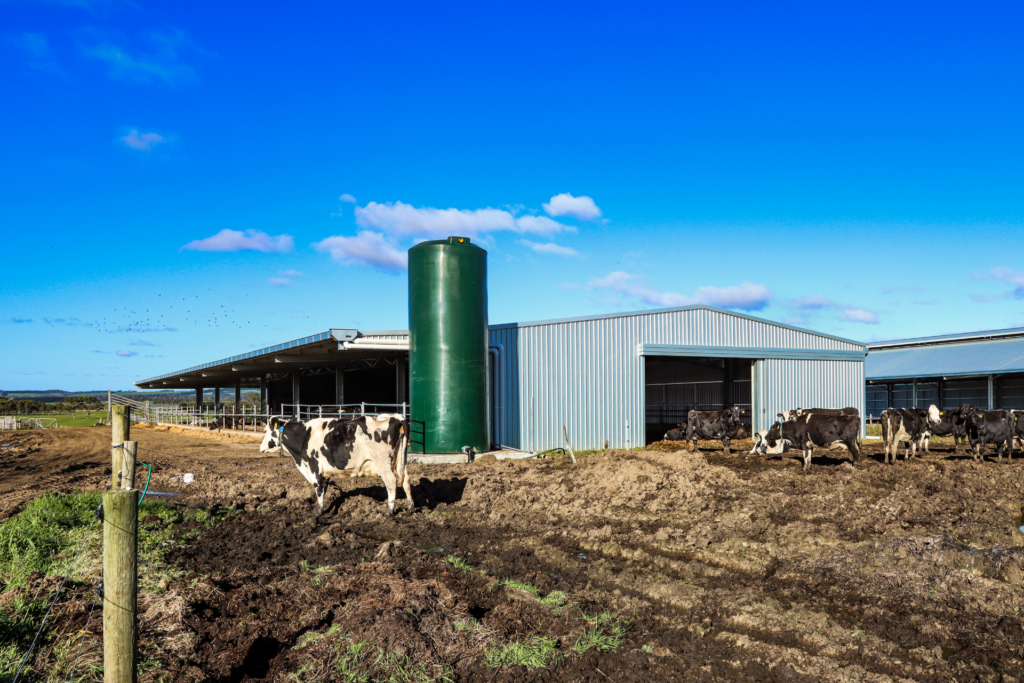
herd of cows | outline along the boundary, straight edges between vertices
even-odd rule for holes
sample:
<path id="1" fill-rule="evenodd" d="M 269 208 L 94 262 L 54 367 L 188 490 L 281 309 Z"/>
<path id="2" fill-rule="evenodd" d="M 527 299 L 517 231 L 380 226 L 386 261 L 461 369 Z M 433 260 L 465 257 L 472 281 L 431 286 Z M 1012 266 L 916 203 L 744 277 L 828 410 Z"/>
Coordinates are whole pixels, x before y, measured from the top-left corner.
<path id="1" fill-rule="evenodd" d="M 1024 444 L 1024 410 L 982 410 L 966 404 L 951 410 L 939 410 L 934 404 L 927 409 L 911 408 L 889 408 L 883 412 L 880 419 L 884 449 L 885 463 L 895 462 L 899 445 L 904 444 L 904 460 L 916 456 L 919 447 L 928 452 L 929 438 L 949 436 L 954 438 L 955 450 L 959 454 L 965 441 L 970 444 L 975 461 L 982 461 L 987 444 L 997 445 L 1000 463 L 1005 451 L 1011 460 L 1015 440 Z M 856 408 L 828 409 L 798 409 L 777 414 L 779 421 L 754 435 L 755 444 L 750 453 L 779 454 L 792 448 L 802 450 L 805 470 L 809 469 L 814 447 L 825 448 L 842 447 L 849 451 L 855 463 L 860 459 L 858 436 L 860 429 L 860 416 Z M 750 438 L 749 430 L 741 421 L 741 409 L 734 407 L 718 411 L 689 411 L 687 423 L 665 433 L 665 440 L 687 441 L 689 450 L 694 450 L 698 439 L 720 440 L 729 455 L 731 440 Z"/>
<path id="2" fill-rule="evenodd" d="M 373 416 L 349 415 L 305 421 L 273 418 L 266 424 L 260 452 L 283 451 L 292 458 L 299 472 L 315 489 L 318 504 L 316 518 L 322 514 L 326 491 L 331 475 L 345 473 L 351 476 L 380 475 L 387 491 L 387 515 L 393 515 L 398 486 L 404 489 L 409 510 L 414 507 L 410 478 L 407 466 L 409 427 L 404 417 L 397 414 Z M 1005 451 L 1011 459 L 1015 440 L 1024 441 L 1024 411 L 979 409 L 966 405 L 950 410 L 940 410 L 932 404 L 927 410 L 915 408 L 889 408 L 881 414 L 882 439 L 885 447 L 885 463 L 895 462 L 899 445 L 904 444 L 904 459 L 916 457 L 918 448 L 927 451 L 931 436 L 953 436 L 958 454 L 966 440 L 970 445 L 975 461 L 981 461 L 987 444 L 997 445 L 1000 463 Z M 856 464 L 860 457 L 859 440 L 861 418 L 856 408 L 830 409 L 797 409 L 780 413 L 772 428 L 755 433 L 751 453 L 780 454 L 792 449 L 802 451 L 804 471 L 809 469 L 814 448 L 846 448 Z M 752 437 L 739 408 L 732 407 L 717 411 L 689 411 L 687 423 L 667 432 L 664 440 L 685 441 L 689 450 L 696 450 L 697 440 L 720 440 L 728 456 L 732 441 Z"/>

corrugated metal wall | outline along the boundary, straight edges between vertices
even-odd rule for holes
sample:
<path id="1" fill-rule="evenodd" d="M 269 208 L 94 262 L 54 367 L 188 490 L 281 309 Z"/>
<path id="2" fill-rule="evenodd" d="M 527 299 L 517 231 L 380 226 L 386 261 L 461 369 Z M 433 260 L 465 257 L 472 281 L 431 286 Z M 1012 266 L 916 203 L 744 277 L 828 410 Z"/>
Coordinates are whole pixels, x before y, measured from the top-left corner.
<path id="1" fill-rule="evenodd" d="M 491 327 L 490 342 L 503 345 L 504 385 L 496 399 L 504 415 L 505 446 L 540 451 L 564 445 L 561 426 L 565 425 L 575 449 L 602 448 L 606 438 L 613 448 L 644 446 L 644 358 L 638 354 L 639 343 L 660 344 L 862 351 L 861 345 L 783 327 L 711 309 L 698 309 L 633 314 L 625 316 Z M 768 376 L 760 386 L 779 394 L 778 400 L 762 405 L 775 413 L 782 409 L 811 404 L 818 396 L 822 405 L 833 405 L 827 398 L 834 397 L 863 410 L 864 391 L 862 362 L 832 361 L 764 361 Z M 822 383 L 827 389 L 813 388 Z"/>
<path id="2" fill-rule="evenodd" d="M 757 413 L 755 429 L 767 428 L 783 410 L 818 407 L 823 408 L 856 407 L 863 418 L 865 411 L 864 362 L 825 360 L 788 360 L 768 359 L 759 361 L 755 364 L 755 409 Z"/>

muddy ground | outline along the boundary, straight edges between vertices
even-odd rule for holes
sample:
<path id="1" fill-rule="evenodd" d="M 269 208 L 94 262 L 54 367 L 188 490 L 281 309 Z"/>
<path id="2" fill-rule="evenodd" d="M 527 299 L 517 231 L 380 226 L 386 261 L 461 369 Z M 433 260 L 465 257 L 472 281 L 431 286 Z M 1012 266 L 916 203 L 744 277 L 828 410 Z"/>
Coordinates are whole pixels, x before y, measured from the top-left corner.
<path id="1" fill-rule="evenodd" d="M 918 460 L 883 466 L 879 442 L 864 441 L 865 458 L 851 469 L 843 453 L 816 451 L 815 466 L 805 474 L 794 457 L 726 456 L 715 443 L 692 455 L 666 443 L 641 451 L 611 451 L 584 456 L 575 467 L 562 458 L 411 467 L 417 509 L 384 518 L 385 491 L 378 478 L 338 479 L 320 524 L 313 524 L 313 491 L 282 457 L 260 455 L 256 445 L 133 427 L 142 459 L 154 466 L 152 489 L 180 493 L 173 501 L 222 508 L 221 521 L 172 556 L 185 573 L 161 597 L 141 600 L 142 645 L 155 666 L 151 680 L 340 680 L 347 668 L 386 680 L 396 669 L 431 678 L 465 681 L 1019 681 L 1024 668 L 1024 534 L 1019 533 L 1024 497 L 1024 459 L 977 464 L 941 443 Z M 41 492 L 102 489 L 109 477 L 109 429 L 68 429 L 0 434 L 0 519 L 14 513 Z M 484 653 L 503 644 L 549 636 L 557 652 L 543 668 L 489 667 Z M 611 632 L 607 612 L 628 623 L 620 647 L 578 649 L 584 635 Z M 197 475 L 191 486 L 169 481 L 185 471 Z M 358 643 L 374 644 L 376 655 L 360 652 Z M 534 592 L 504 583 L 510 580 L 533 586 Z M 461 558 L 468 568 L 452 566 L 447 557 Z"/>

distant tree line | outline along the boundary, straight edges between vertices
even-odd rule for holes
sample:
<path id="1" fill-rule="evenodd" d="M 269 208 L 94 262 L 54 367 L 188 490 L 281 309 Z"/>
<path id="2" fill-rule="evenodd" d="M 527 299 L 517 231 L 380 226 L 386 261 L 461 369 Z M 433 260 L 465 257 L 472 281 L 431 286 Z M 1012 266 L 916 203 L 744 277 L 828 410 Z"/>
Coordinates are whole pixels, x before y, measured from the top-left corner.
<path id="1" fill-rule="evenodd" d="M 49 403 L 27 399 L 12 399 L 0 396 L 0 414 L 6 415 L 21 414 L 76 413 L 83 410 L 89 417 L 93 411 L 104 409 L 106 405 L 94 396 L 80 396 L 68 397 L 62 401 Z"/>

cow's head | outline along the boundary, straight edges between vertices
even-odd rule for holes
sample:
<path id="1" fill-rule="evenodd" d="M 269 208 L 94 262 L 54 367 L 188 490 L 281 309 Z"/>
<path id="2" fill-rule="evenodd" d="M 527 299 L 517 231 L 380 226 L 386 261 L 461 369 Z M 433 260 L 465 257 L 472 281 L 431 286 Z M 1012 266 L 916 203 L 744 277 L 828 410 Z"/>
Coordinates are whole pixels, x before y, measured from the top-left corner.
<path id="1" fill-rule="evenodd" d="M 265 425 L 265 435 L 260 446 L 260 453 L 272 452 L 280 450 L 282 433 L 287 420 L 282 418 L 274 417 Z"/>
<path id="2" fill-rule="evenodd" d="M 762 443 L 766 448 L 762 453 L 769 449 L 773 450 L 777 448 L 782 439 L 781 431 L 782 423 L 776 421 L 762 438 Z"/>
<path id="3" fill-rule="evenodd" d="M 785 422 L 795 419 L 800 409 L 795 409 L 791 410 L 786 410 L 776 414 L 780 421 Z"/>
<path id="4" fill-rule="evenodd" d="M 961 419 L 967 423 L 971 423 L 972 419 L 975 415 L 975 408 L 967 404 L 963 404 L 959 409 L 959 414 Z"/>
<path id="5" fill-rule="evenodd" d="M 941 420 L 941 413 L 937 407 L 933 404 L 929 406 L 927 413 L 928 413 L 928 424 L 938 424 Z"/>
<path id="6" fill-rule="evenodd" d="M 786 442 L 780 439 L 773 447 L 769 447 L 767 440 L 769 431 L 763 429 L 754 434 L 755 445 L 752 452 L 760 454 L 780 454 L 784 452 Z"/>

